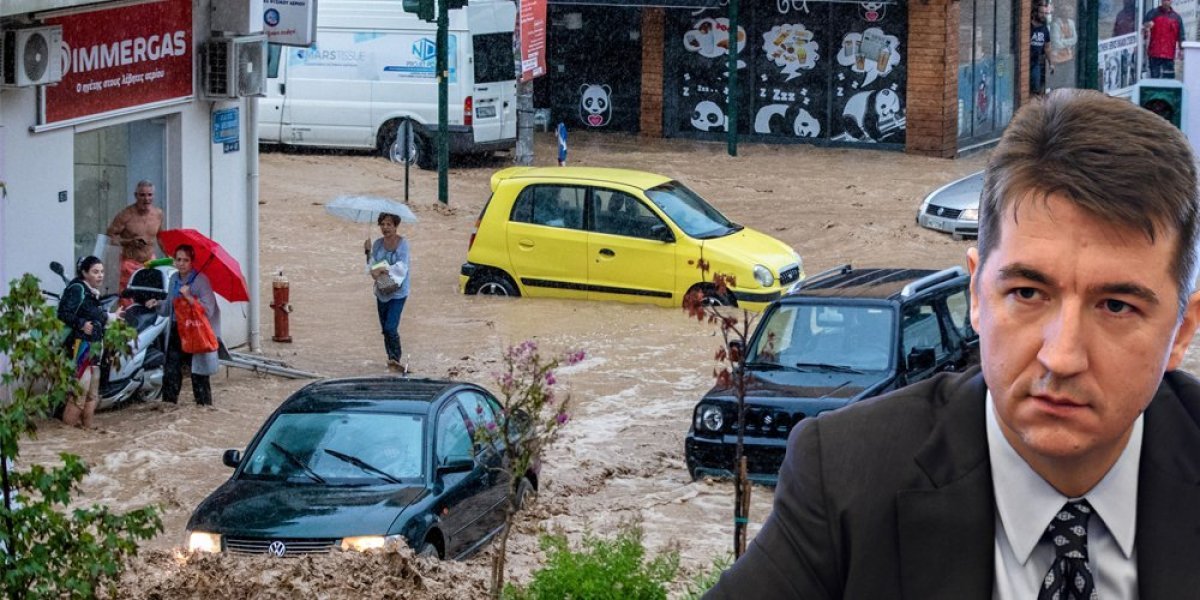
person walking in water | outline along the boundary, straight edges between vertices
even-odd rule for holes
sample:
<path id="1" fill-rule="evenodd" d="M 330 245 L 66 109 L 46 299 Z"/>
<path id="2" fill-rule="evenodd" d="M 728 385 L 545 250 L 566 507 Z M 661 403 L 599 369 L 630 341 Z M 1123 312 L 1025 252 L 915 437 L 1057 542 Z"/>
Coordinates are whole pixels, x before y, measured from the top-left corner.
<path id="1" fill-rule="evenodd" d="M 377 311 L 385 348 L 389 370 L 399 372 L 403 370 L 401 366 L 402 347 L 398 329 L 400 320 L 410 289 L 408 272 L 410 264 L 410 250 L 408 240 L 397 232 L 401 217 L 388 213 L 381 213 L 377 220 L 382 236 L 372 243 L 369 239 L 363 243 L 368 269 L 375 281 L 374 292 L 377 303 Z"/>

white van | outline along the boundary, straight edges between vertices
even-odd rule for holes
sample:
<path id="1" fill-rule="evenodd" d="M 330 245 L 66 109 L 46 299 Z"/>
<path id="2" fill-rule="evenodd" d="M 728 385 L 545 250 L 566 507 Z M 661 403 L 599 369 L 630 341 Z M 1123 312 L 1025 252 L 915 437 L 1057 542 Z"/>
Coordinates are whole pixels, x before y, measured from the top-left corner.
<path id="1" fill-rule="evenodd" d="M 322 0 L 318 5 L 318 27 L 315 45 L 305 48 L 271 45 L 268 63 L 268 94 L 259 104 L 259 141 L 266 143 L 337 148 L 374 148 L 393 161 L 402 162 L 406 156 L 399 131 L 405 121 L 412 121 L 414 134 L 408 158 L 423 168 L 435 168 L 438 94 L 435 66 L 436 26 L 402 10 L 400 0 Z M 515 71 L 512 43 L 516 9 L 513 0 L 472 0 L 466 8 L 450 11 L 448 46 L 449 146 L 451 154 L 483 153 L 514 148 L 516 137 Z"/>

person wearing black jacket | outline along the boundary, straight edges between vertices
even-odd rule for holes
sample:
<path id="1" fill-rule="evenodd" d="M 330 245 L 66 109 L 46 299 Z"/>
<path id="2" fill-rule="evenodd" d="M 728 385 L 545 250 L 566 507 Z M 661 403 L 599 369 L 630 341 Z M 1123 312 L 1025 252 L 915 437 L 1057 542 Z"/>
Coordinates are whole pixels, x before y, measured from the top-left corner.
<path id="1" fill-rule="evenodd" d="M 64 341 L 64 347 L 72 361 L 83 394 L 71 394 L 63 411 L 64 424 L 90 429 L 99 398 L 98 394 L 100 379 L 99 366 L 105 329 L 109 321 L 122 317 L 123 308 L 114 313 L 106 312 L 99 300 L 99 289 L 104 280 L 104 266 L 100 259 L 94 256 L 87 256 L 79 261 L 76 270 L 76 276 L 64 289 L 57 308 L 57 317 L 71 329 Z"/>

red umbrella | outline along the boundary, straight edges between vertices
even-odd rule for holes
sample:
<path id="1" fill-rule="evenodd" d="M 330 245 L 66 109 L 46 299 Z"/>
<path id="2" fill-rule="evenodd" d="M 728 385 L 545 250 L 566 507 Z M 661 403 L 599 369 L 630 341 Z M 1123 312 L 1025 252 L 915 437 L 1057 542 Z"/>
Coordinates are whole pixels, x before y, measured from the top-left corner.
<path id="1" fill-rule="evenodd" d="M 157 236 L 160 246 L 169 256 L 173 256 L 179 246 L 190 245 L 194 250 L 193 269 L 206 275 L 211 283 L 214 292 L 231 302 L 249 301 L 248 288 L 239 263 L 219 244 L 194 229 L 174 229 L 160 231 Z"/>

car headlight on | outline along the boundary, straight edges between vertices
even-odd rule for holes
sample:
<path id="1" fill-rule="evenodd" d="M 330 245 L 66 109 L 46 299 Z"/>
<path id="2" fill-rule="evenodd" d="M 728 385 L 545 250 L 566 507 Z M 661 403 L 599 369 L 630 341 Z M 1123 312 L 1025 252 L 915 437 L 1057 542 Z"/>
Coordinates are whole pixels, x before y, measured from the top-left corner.
<path id="1" fill-rule="evenodd" d="M 719 406 L 711 405 L 702 405 L 696 416 L 696 421 L 695 425 L 697 430 L 706 430 L 714 432 L 722 430 L 724 422 L 724 417 L 723 412 Z"/>
<path id="2" fill-rule="evenodd" d="M 341 544 L 342 550 L 365 551 L 384 548 L 388 544 L 399 540 L 401 536 L 390 536 L 367 535 L 363 536 L 354 536 L 343 538 Z"/>
<path id="3" fill-rule="evenodd" d="M 219 553 L 221 550 L 221 534 L 198 531 L 191 531 L 188 535 L 187 549 L 192 552 L 198 552 Z"/>
<path id="4" fill-rule="evenodd" d="M 774 282 L 774 277 L 769 269 L 762 265 L 755 265 L 753 268 L 753 274 L 756 281 L 763 287 L 770 287 Z"/>
<path id="5" fill-rule="evenodd" d="M 960 220 L 973 221 L 978 221 L 978 209 L 965 209 L 960 213 L 959 218 Z"/>

